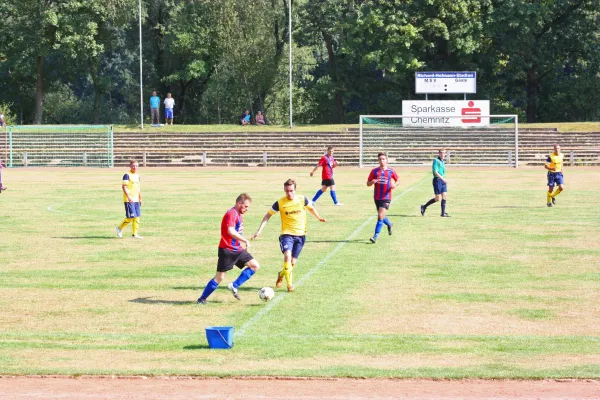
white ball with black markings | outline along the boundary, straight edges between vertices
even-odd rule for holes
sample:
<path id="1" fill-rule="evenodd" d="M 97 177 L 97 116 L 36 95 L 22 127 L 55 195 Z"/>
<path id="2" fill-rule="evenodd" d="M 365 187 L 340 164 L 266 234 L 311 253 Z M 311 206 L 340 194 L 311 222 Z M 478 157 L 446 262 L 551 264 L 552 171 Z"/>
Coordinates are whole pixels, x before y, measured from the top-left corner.
<path id="1" fill-rule="evenodd" d="M 266 302 L 274 298 L 275 294 L 274 290 L 270 287 L 264 287 L 259 290 L 259 295 L 260 299 Z"/>

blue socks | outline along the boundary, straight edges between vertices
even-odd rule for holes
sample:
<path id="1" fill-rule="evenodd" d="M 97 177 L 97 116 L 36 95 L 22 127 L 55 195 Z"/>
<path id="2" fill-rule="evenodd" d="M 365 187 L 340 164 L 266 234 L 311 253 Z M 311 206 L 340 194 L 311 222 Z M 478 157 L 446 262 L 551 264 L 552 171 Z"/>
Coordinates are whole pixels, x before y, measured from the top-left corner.
<path id="1" fill-rule="evenodd" d="M 389 227 L 390 225 L 391 227 L 391 221 L 389 221 L 389 218 L 388 220 L 387 215 L 382 221 L 385 225 Z"/>
<path id="2" fill-rule="evenodd" d="M 384 222 L 383 220 L 378 220 L 376 225 L 375 230 L 374 238 L 377 238 L 382 229 Z"/>
<path id="3" fill-rule="evenodd" d="M 335 204 L 339 203 L 338 202 L 336 194 L 336 192 L 332 190 L 331 192 L 330 190 L 330 194 L 332 199 L 334 203 Z"/>
<path id="4" fill-rule="evenodd" d="M 237 289 L 238 288 L 244 283 L 248 280 L 254 275 L 255 271 L 249 268 L 246 268 L 241 272 L 239 276 L 233 283 L 233 287 Z"/>
<path id="5" fill-rule="evenodd" d="M 312 200 L 313 203 L 315 203 L 324 192 L 320 189 L 319 189 L 314 196 Z"/>
<path id="6" fill-rule="evenodd" d="M 219 284 L 213 279 L 211 279 L 207 284 L 201 296 L 202 299 L 206 299 L 215 291 Z"/>

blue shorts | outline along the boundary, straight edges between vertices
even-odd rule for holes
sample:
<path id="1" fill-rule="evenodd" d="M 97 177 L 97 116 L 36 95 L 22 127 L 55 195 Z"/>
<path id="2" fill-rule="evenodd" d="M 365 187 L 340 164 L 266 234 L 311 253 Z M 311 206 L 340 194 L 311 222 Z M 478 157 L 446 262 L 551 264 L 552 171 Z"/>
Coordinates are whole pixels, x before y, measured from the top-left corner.
<path id="1" fill-rule="evenodd" d="M 124 203 L 125 207 L 126 218 L 136 218 L 141 216 L 141 210 L 140 203 L 138 202 L 128 203 L 130 202 L 126 202 Z"/>
<path id="2" fill-rule="evenodd" d="M 554 187 L 556 185 L 560 185 L 564 184 L 564 180 L 562 172 L 553 172 L 549 171 L 547 175 L 548 183 L 547 185 L 550 187 Z"/>
<path id="3" fill-rule="evenodd" d="M 281 235 L 279 238 L 280 246 L 282 253 L 291 250 L 291 254 L 293 258 L 297 259 L 298 258 L 303 247 L 305 242 L 305 236 Z"/>
<path id="4" fill-rule="evenodd" d="M 174 118 L 173 117 L 173 109 L 171 108 L 172 109 L 167 108 L 166 110 L 165 108 L 165 118 L 170 119 Z"/>
<path id="5" fill-rule="evenodd" d="M 440 178 L 434 176 L 433 181 L 433 187 L 435 195 L 439 195 L 447 192 L 447 188 L 446 183 L 441 180 Z"/>

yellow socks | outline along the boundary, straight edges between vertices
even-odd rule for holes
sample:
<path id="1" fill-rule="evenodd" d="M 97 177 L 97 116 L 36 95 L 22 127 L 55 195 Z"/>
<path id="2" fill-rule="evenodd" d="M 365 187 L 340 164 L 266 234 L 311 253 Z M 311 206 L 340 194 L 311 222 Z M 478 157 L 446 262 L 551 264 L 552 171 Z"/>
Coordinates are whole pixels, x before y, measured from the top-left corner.
<path id="1" fill-rule="evenodd" d="M 284 266 L 282 271 L 280 273 L 280 277 L 282 273 L 286 280 L 287 286 L 290 287 L 292 286 L 292 273 L 291 275 L 292 269 L 292 264 L 288 262 L 284 262 Z"/>
<path id="2" fill-rule="evenodd" d="M 556 190 L 549 196 L 553 198 L 559 195 L 562 191 L 562 190 L 560 187 L 556 189 Z"/>
<path id="3" fill-rule="evenodd" d="M 139 228 L 139 217 L 137 217 L 133 219 L 132 232 L 133 235 L 136 236 Z"/>
<path id="4" fill-rule="evenodd" d="M 127 225 L 133 221 L 134 221 L 134 218 L 125 218 L 121 224 L 119 226 L 119 230 L 123 230 Z"/>

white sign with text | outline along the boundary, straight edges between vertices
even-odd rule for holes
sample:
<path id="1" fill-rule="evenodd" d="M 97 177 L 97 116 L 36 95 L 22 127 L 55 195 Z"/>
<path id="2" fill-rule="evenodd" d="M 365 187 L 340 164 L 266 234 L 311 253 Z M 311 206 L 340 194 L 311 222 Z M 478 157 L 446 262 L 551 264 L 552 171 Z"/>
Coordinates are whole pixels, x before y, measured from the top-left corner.
<path id="1" fill-rule="evenodd" d="M 415 72 L 415 93 L 420 94 L 458 93 L 476 93 L 476 72 Z"/>
<path id="2" fill-rule="evenodd" d="M 403 100 L 402 105 L 403 126 L 436 127 L 445 127 L 460 126 L 464 127 L 475 126 L 486 126 L 490 125 L 490 104 L 489 100 L 463 100 L 441 101 L 413 100 Z"/>

